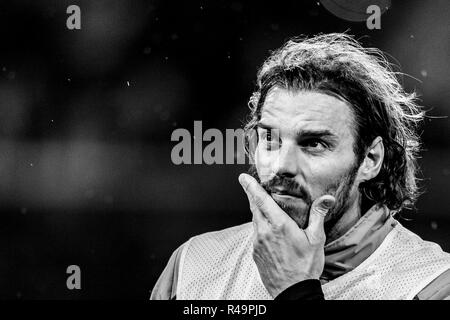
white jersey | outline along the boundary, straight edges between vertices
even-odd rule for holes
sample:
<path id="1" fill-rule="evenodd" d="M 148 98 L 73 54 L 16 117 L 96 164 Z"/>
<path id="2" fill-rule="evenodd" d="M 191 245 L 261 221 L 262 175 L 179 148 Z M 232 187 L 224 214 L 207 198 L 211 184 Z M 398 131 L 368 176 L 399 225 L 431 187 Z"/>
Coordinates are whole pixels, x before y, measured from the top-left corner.
<path id="1" fill-rule="evenodd" d="M 418 236 L 397 223 L 393 230 L 388 234 L 380 246 L 364 261 L 351 271 L 321 286 L 326 299 L 411 299 L 432 281 L 444 272 L 450 268 L 450 254 L 442 251 L 439 245 L 423 240 Z M 227 299 L 260 300 L 272 299 L 262 282 L 258 271 L 252 257 L 253 245 L 253 227 L 251 222 L 242 225 L 220 231 L 208 233 L 191 238 L 183 248 L 178 272 L 177 291 L 177 299 L 183 299 L 203 300 L 214 299 L 223 300 Z"/>

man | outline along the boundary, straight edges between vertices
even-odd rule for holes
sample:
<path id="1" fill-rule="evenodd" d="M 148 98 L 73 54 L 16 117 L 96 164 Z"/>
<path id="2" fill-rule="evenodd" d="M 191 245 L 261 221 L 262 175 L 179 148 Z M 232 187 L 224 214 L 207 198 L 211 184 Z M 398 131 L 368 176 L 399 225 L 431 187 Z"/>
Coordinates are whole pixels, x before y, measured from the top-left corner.
<path id="1" fill-rule="evenodd" d="M 251 223 L 194 237 L 176 250 L 152 292 L 152 299 L 441 299 L 450 298 L 450 256 L 436 244 L 422 240 L 394 219 L 394 214 L 413 205 L 417 197 L 416 174 L 416 160 L 419 144 L 416 128 L 423 117 L 414 95 L 404 91 L 383 55 L 377 49 L 365 49 L 350 36 L 343 34 L 328 34 L 306 39 L 292 39 L 269 57 L 258 72 L 256 91 L 250 99 L 251 119 L 246 126 L 247 138 L 256 130 L 257 146 L 248 152 L 255 165 L 249 173 L 240 175 L 239 180 L 248 197 L 253 219 Z"/>

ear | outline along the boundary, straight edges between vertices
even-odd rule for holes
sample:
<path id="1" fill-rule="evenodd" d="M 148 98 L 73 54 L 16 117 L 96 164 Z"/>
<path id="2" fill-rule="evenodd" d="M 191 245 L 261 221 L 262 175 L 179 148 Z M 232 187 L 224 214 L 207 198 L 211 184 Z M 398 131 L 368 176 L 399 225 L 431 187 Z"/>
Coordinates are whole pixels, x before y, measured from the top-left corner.
<path id="1" fill-rule="evenodd" d="M 360 182 L 368 181 L 376 177 L 381 169 L 384 158 L 384 146 L 382 138 L 378 136 L 378 137 L 374 139 L 371 145 L 367 151 L 366 150 L 366 155 L 358 171 L 358 174 Z"/>

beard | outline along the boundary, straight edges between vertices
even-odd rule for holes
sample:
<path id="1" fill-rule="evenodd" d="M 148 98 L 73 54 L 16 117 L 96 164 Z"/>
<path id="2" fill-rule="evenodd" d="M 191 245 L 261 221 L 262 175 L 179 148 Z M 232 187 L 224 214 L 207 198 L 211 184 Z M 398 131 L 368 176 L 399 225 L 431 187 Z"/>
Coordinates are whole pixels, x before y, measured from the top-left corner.
<path id="1" fill-rule="evenodd" d="M 289 193 L 294 195 L 299 199 L 295 202 L 278 201 L 272 197 L 282 210 L 286 212 L 297 224 L 300 228 L 305 229 L 308 224 L 311 207 L 314 200 L 310 192 L 293 178 L 289 178 L 277 175 L 273 176 L 270 180 L 262 182 L 257 172 L 255 165 L 252 165 L 248 173 L 253 176 L 270 195 L 274 192 L 276 187 L 281 187 Z M 348 171 L 325 188 L 323 195 L 331 195 L 335 197 L 336 201 L 334 205 L 329 211 L 326 218 L 324 226 L 326 234 L 327 234 L 351 206 L 354 200 L 350 198 L 350 193 L 354 185 L 359 166 L 358 163 L 355 162 Z"/>

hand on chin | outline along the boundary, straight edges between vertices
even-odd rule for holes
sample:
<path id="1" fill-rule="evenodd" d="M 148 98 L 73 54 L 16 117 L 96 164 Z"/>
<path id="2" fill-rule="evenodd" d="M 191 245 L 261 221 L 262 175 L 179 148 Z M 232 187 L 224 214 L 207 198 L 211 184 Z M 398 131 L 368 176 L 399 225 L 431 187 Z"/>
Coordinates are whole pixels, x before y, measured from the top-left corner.
<path id="1" fill-rule="evenodd" d="M 307 227 L 307 223 L 309 215 L 310 206 L 304 200 L 300 198 L 287 195 L 280 195 L 272 192 L 271 196 L 278 205 L 282 209 L 296 222 L 299 227 L 303 229 Z"/>

